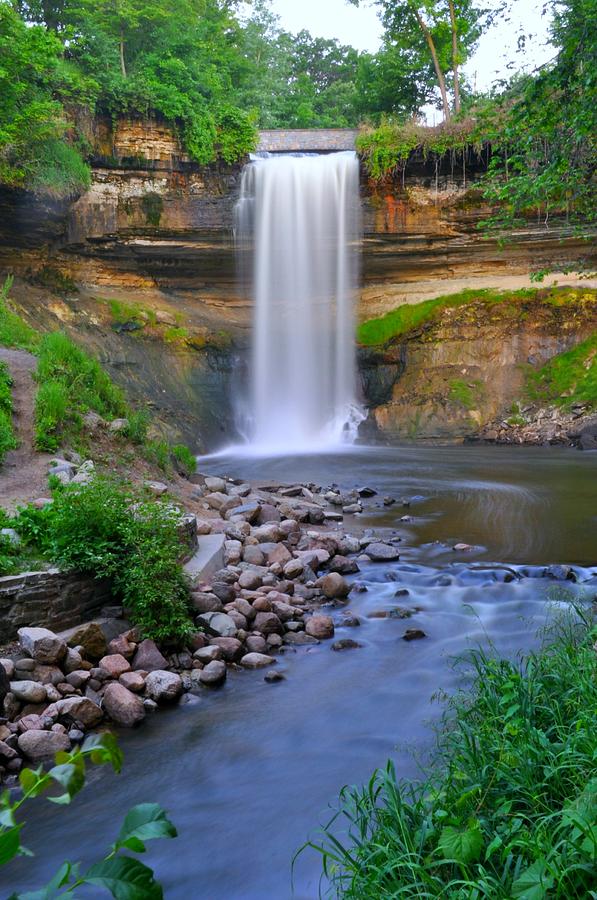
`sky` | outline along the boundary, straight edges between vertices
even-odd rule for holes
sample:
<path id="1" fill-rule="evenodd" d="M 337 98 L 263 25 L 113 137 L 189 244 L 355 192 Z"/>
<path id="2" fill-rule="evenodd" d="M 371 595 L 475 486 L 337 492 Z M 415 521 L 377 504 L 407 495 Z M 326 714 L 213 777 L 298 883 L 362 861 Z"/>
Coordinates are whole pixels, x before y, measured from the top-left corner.
<path id="1" fill-rule="evenodd" d="M 511 21 L 498 23 L 482 37 L 477 52 L 466 67 L 466 74 L 479 90 L 488 88 L 496 78 L 508 77 L 518 70 L 529 71 L 553 57 L 554 49 L 546 45 L 548 19 L 541 16 L 542 0 L 514 0 Z M 282 27 L 294 33 L 306 27 L 313 35 L 338 39 L 342 43 L 349 44 L 361 50 L 375 51 L 380 44 L 381 28 L 375 9 L 369 6 L 353 7 L 345 0 L 272 0 L 272 9 L 280 17 Z M 524 53 L 516 53 L 518 34 L 521 28 L 528 34 L 536 35 L 535 39 L 528 43 Z M 514 69 L 506 67 L 513 59 L 515 65 Z"/>

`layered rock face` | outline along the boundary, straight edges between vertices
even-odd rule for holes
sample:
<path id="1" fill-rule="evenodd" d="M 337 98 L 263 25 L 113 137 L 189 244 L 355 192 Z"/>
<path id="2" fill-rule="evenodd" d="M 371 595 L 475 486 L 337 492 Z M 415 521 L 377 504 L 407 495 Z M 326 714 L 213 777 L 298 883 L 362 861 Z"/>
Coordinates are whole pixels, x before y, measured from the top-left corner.
<path id="1" fill-rule="evenodd" d="M 23 317 L 42 329 L 62 327 L 95 352 L 114 378 L 136 399 L 150 399 L 164 430 L 181 437 L 197 449 L 211 449 L 234 437 L 234 404 L 246 379 L 251 303 L 236 284 L 233 217 L 242 166 L 197 166 L 186 158 L 176 137 L 159 122 L 89 122 L 87 131 L 95 150 L 92 187 L 73 203 L 39 201 L 22 191 L 0 191 L 0 269 L 17 275 L 14 295 Z M 364 237 L 361 293 L 358 314 L 362 321 L 407 303 L 471 287 L 517 287 L 528 283 L 529 272 L 557 263 L 570 265 L 587 254 L 587 245 L 563 225 L 546 229 L 543 222 L 531 223 L 502 248 L 481 236 L 476 225 L 486 214 L 474 185 L 487 164 L 483 154 L 456 166 L 449 157 L 439 160 L 410 159 L 404 178 L 378 188 L 362 180 Z M 384 363 L 373 381 L 395 376 L 401 362 Z"/>

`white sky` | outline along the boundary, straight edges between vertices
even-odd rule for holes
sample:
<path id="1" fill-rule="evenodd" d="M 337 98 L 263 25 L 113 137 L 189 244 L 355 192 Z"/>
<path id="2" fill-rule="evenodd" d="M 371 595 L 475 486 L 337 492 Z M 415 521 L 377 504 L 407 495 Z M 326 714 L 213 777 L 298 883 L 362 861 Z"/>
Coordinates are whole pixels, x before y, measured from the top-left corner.
<path id="1" fill-rule="evenodd" d="M 488 88 L 496 78 L 512 75 L 516 70 L 530 71 L 555 55 L 553 47 L 545 46 L 548 20 L 539 14 L 544 0 L 513 0 L 511 21 L 497 24 L 481 39 L 478 51 L 466 67 L 467 74 L 473 82 L 476 78 L 477 89 Z M 272 0 L 272 10 L 280 16 L 282 27 L 294 33 L 306 27 L 313 35 L 339 39 L 340 43 L 350 44 L 358 49 L 375 51 L 380 44 L 381 28 L 375 8 L 367 6 L 357 8 L 348 4 L 347 0 Z M 524 53 L 516 53 L 517 37 L 521 27 L 528 34 L 536 35 L 535 39 L 528 43 Z M 514 61 L 514 69 L 506 69 L 508 61 Z"/>

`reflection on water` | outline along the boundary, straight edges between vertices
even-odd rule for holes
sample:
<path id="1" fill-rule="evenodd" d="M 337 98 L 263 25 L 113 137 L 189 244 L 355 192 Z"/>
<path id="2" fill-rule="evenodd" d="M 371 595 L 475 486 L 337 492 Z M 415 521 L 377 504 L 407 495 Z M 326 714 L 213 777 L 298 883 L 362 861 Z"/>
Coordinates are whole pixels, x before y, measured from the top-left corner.
<path id="1" fill-rule="evenodd" d="M 156 843 L 147 855 L 171 900 L 290 900 L 290 861 L 294 852 L 328 815 L 328 807 L 344 784 L 362 782 L 391 755 L 401 776 L 418 777 L 418 758 L 430 748 L 431 728 L 442 709 L 431 699 L 438 689 L 454 690 L 460 677 L 450 660 L 470 647 L 490 641 L 498 652 L 512 656 L 537 644 L 536 630 L 575 595 L 589 600 L 597 590 L 595 458 L 576 453 L 455 448 L 412 448 L 347 454 L 325 459 L 212 461 L 201 468 L 264 479 L 334 481 L 345 487 L 366 483 L 397 498 L 423 496 L 409 507 L 371 508 L 360 524 L 397 528 L 403 537 L 402 558 L 393 564 L 364 564 L 358 578 L 369 590 L 350 597 L 349 609 L 362 620 L 359 628 L 343 627 L 337 610 L 337 637 L 357 639 L 363 648 L 334 654 L 329 642 L 281 655 L 277 665 L 288 676 L 282 684 L 266 685 L 260 672 L 231 673 L 222 691 L 203 691 L 186 706 L 154 716 L 139 731 L 121 735 L 126 767 L 121 777 L 97 770 L 92 784 L 70 808 L 58 811 L 43 802 L 29 815 L 25 837 L 37 857 L 11 865 L 11 889 L 34 888 L 48 878 L 65 856 L 89 862 L 114 839 L 122 815 L 134 803 L 150 800 L 164 804 L 180 830 L 177 841 Z M 296 875 L 296 899 L 313 900 L 318 896 L 319 860 L 314 853 L 301 856 Z M 572 562 L 579 583 L 557 582 L 545 576 L 544 562 Z M 443 544 L 458 540 L 482 546 L 479 552 L 458 554 Z M 421 628 L 428 637 L 411 643 L 401 640 L 406 628 Z M 415 610 L 409 619 L 389 615 L 398 607 Z M 398 521 L 406 512 L 414 517 L 413 524 Z"/>

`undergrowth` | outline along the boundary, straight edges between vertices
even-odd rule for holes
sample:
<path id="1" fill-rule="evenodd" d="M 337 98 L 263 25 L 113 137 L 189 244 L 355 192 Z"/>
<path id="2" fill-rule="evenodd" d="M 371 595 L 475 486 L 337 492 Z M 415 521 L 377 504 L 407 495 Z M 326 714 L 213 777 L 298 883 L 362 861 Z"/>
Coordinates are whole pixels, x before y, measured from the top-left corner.
<path id="1" fill-rule="evenodd" d="M 440 897 L 455 900 L 542 900 L 585 900 L 597 897 L 597 654 L 593 646 L 597 632 L 588 612 L 577 611 L 560 619 L 543 649 L 518 662 L 493 658 L 480 649 L 471 655 L 475 683 L 450 700 L 433 772 L 424 784 L 399 780 L 391 761 L 362 788 L 343 788 L 338 812 L 326 827 L 321 842 L 307 844 L 321 853 L 330 896 L 367 900 Z"/>
<path id="2" fill-rule="evenodd" d="M 554 357 L 538 370 L 527 375 L 526 393 L 529 401 L 547 404 L 554 404 L 568 410 L 575 404 L 583 404 L 590 408 L 597 408 L 597 332 L 572 349 Z"/>
<path id="3" fill-rule="evenodd" d="M 544 289 L 526 288 L 515 291 L 500 291 L 488 289 L 467 289 L 457 293 L 430 299 L 417 304 L 405 304 L 380 317 L 363 322 L 357 329 L 357 342 L 364 346 L 373 346 L 385 343 L 408 332 L 437 317 L 444 309 L 457 307 L 478 301 L 490 304 L 507 302 L 516 304 L 536 299 L 553 306 L 563 306 L 569 303 L 582 302 L 595 302 L 597 292 L 585 289 L 563 288 Z"/>

